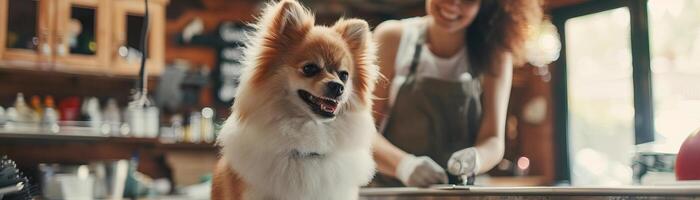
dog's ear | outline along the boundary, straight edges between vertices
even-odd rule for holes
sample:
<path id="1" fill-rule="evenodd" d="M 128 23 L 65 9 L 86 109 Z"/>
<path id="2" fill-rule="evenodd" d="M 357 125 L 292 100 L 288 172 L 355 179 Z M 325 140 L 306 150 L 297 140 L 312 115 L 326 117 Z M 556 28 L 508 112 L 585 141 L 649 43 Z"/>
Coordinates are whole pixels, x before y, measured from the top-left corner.
<path id="1" fill-rule="evenodd" d="M 360 51 L 366 49 L 370 39 L 371 35 L 369 28 L 369 26 L 366 21 L 358 19 L 350 19 L 346 20 L 341 20 L 337 22 L 333 27 L 343 38 L 348 44 L 351 50 L 356 54 Z"/>
<path id="2" fill-rule="evenodd" d="M 270 72 L 274 71 L 273 64 L 279 56 L 288 52 L 290 48 L 301 42 L 306 35 L 314 25 L 314 17 L 304 8 L 297 2 L 293 0 L 282 0 L 278 2 L 270 4 L 264 9 L 263 13 L 258 22 L 254 25 L 256 29 L 250 49 L 248 55 L 252 64 L 251 69 L 250 81 L 254 83 L 261 83 Z"/>
<path id="3" fill-rule="evenodd" d="M 264 42 L 273 42 L 276 44 L 271 44 L 265 45 L 281 45 L 285 46 L 290 45 L 293 43 L 301 41 L 305 35 L 314 25 L 314 18 L 307 10 L 294 0 L 283 0 L 268 7 L 264 12 L 262 24 L 260 25 L 266 35 Z"/>
<path id="4" fill-rule="evenodd" d="M 371 106 L 371 98 L 378 75 L 378 69 L 376 64 L 375 47 L 368 24 L 364 20 L 356 19 L 339 20 L 332 28 L 339 33 L 346 42 L 352 54 L 355 65 L 353 72 L 355 76 L 352 76 L 354 86 L 357 91 L 356 93 L 358 98 L 366 105 Z"/>

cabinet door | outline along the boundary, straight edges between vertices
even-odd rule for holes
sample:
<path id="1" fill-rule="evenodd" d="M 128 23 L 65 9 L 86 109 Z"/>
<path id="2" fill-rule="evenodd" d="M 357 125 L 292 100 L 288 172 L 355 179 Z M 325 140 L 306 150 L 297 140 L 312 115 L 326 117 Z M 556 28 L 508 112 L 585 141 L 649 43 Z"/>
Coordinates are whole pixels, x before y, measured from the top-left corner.
<path id="1" fill-rule="evenodd" d="M 0 59 L 4 61 L 21 61 L 29 66 L 36 66 L 37 64 L 50 63 L 52 49 L 50 44 L 53 42 L 52 32 L 54 24 L 50 22 L 51 16 L 55 14 L 55 0 L 0 0 Z"/>
<path id="2" fill-rule="evenodd" d="M 142 53 L 140 49 L 142 26 L 145 21 L 144 14 L 144 1 L 134 0 L 113 1 L 113 18 L 114 22 L 113 31 L 112 56 L 110 69 L 114 74 L 123 75 L 137 75 L 140 68 L 140 62 Z M 149 75 L 158 75 L 164 69 L 164 60 L 165 36 L 164 32 L 165 21 L 164 4 L 155 3 L 149 2 L 149 27 L 148 42 L 147 46 L 148 50 L 147 61 L 146 63 Z"/>
<path id="3" fill-rule="evenodd" d="M 109 28 L 109 5 L 107 0 L 59 0 L 57 6 L 54 49 L 56 67 L 61 70 L 74 71 L 72 70 L 87 71 L 107 71 L 109 51 L 109 37 L 111 36 Z"/>

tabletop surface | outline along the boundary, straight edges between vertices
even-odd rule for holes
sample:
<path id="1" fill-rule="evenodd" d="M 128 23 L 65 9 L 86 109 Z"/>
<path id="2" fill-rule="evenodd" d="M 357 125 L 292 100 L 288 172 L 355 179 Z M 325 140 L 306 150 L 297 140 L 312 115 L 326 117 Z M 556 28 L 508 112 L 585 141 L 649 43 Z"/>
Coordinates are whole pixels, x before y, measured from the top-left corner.
<path id="1" fill-rule="evenodd" d="M 624 196 L 629 195 L 674 195 L 687 196 L 700 196 L 700 184 L 694 184 L 692 185 L 652 186 L 626 186 L 604 187 L 549 187 L 545 186 L 529 187 L 498 187 L 476 186 L 466 187 L 462 186 L 454 187 L 415 188 L 411 187 L 383 188 L 363 188 L 360 192 L 360 196 L 401 196 L 405 195 L 414 196 L 441 196 L 445 195 L 449 196 L 460 195 L 487 195 L 506 196 L 529 195 L 541 195 L 545 196 L 550 195 L 592 195 L 596 196 L 605 195 L 611 195 L 613 196 L 620 195 Z"/>

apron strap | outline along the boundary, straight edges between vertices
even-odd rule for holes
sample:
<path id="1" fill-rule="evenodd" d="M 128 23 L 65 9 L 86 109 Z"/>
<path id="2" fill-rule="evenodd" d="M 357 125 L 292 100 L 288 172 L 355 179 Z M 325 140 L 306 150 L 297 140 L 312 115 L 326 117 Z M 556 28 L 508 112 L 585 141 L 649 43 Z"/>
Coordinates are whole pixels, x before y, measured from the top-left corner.
<path id="1" fill-rule="evenodd" d="M 427 29 L 426 26 L 420 26 L 418 31 L 418 38 L 415 45 L 414 54 L 413 54 L 409 69 L 409 73 L 407 74 L 407 78 L 402 84 L 402 86 L 407 84 L 407 82 L 411 81 L 413 81 L 408 79 L 413 79 L 417 69 L 419 62 L 423 44 L 425 43 L 425 33 Z M 380 126 L 379 124 L 379 130 L 381 131 L 382 135 L 386 136 L 386 134 L 385 129 L 388 122 L 388 115 L 382 119 Z"/>
<path id="2" fill-rule="evenodd" d="M 415 46 L 414 54 L 412 58 L 412 60 L 410 64 L 410 70 L 408 75 L 409 77 L 414 75 L 419 62 L 420 55 L 422 50 L 422 43 L 417 43 Z"/>
<path id="3" fill-rule="evenodd" d="M 410 64 L 409 73 L 406 77 L 410 77 L 414 75 L 417 69 L 419 62 L 421 53 L 426 39 L 425 40 L 427 28 L 424 24 L 423 26 L 418 27 L 418 37 L 415 46 L 415 48 L 411 63 Z"/>

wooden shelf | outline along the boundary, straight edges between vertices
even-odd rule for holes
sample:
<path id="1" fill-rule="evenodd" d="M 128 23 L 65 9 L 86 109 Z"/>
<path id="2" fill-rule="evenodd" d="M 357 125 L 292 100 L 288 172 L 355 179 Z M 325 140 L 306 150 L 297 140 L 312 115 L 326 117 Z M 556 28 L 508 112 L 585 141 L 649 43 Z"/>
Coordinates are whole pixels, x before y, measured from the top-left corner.
<path id="1" fill-rule="evenodd" d="M 9 73 L 15 73 L 39 76 L 46 75 L 66 77 L 76 77 L 87 78 L 91 77 L 104 79 L 104 78 L 116 80 L 134 81 L 140 78 L 136 75 L 125 75 L 106 72 L 98 72 L 79 70 L 71 70 L 73 67 L 64 65 L 59 66 L 44 64 L 40 64 L 28 62 L 18 62 L 0 61 L 0 72 Z M 149 79 L 157 79 L 160 75 L 149 74 Z"/>
<path id="2" fill-rule="evenodd" d="M 219 148 L 213 143 L 166 143 L 158 142 L 156 146 L 160 149 L 169 150 L 200 150 L 209 151 L 216 150 Z"/>
<path id="3" fill-rule="evenodd" d="M 165 177 L 170 177 L 172 168 L 164 159 L 174 155 L 186 154 L 207 159 L 218 156 L 218 148 L 212 143 L 164 143 L 156 138 L 112 137 L 91 133 L 52 133 L 9 131 L 0 129 L 0 155 L 6 155 L 16 161 L 24 172 L 36 172 L 40 163 L 84 164 L 96 161 L 131 159 L 136 155 L 139 159 L 139 171 L 156 178 Z"/>
<path id="4" fill-rule="evenodd" d="M 86 141 L 105 140 L 109 138 L 108 136 L 94 135 L 79 134 L 69 133 L 53 134 L 37 133 L 23 132 L 15 131 L 0 131 L 0 143 L 13 142 L 12 140 L 17 141 L 19 140 L 24 141 L 67 141 L 65 140 L 74 141 Z"/>
<path id="5" fill-rule="evenodd" d="M 214 143 L 187 143 L 183 142 L 173 143 L 164 143 L 156 138 L 119 137 L 112 137 L 99 134 L 77 133 L 52 133 L 30 132 L 14 131 L 0 130 L 0 144 L 13 145 L 51 144 L 91 143 L 104 144 L 122 144 L 128 146 L 132 146 L 136 145 L 145 148 L 154 148 L 161 151 L 176 150 L 214 151 L 217 149 Z"/>

